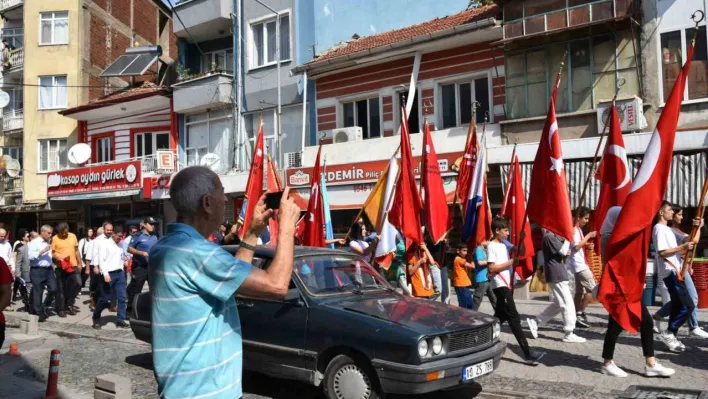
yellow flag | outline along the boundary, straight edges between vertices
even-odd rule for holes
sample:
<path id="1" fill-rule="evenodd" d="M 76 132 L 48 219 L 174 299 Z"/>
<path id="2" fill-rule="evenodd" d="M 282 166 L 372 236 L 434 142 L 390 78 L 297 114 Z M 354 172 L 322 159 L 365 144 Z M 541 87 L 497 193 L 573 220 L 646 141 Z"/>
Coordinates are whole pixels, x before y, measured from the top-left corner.
<path id="1" fill-rule="evenodd" d="M 384 170 L 381 174 L 371 193 L 369 195 L 363 206 L 363 210 L 371 224 L 375 227 L 376 231 L 380 231 L 381 223 L 382 223 L 383 209 L 386 205 L 385 203 L 386 197 L 386 183 L 389 170 L 389 166 Z"/>

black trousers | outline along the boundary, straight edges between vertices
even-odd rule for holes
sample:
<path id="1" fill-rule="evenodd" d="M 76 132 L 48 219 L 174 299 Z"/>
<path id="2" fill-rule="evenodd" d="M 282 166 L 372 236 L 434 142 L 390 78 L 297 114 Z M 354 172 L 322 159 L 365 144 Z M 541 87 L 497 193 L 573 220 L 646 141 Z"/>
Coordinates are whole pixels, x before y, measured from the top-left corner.
<path id="1" fill-rule="evenodd" d="M 640 331 L 643 353 L 645 357 L 654 357 L 654 345 L 653 347 L 654 335 L 652 317 L 646 306 L 642 304 L 642 323 L 640 329 Z M 612 360 L 617 341 L 623 329 L 611 316 L 608 322 L 608 327 L 605 335 L 602 358 L 608 360 Z"/>
<path id="2" fill-rule="evenodd" d="M 75 306 L 75 302 L 81 290 L 81 280 L 80 269 L 77 267 L 75 267 L 73 272 L 62 271 L 64 278 L 64 286 L 65 306 Z"/>
<path id="3" fill-rule="evenodd" d="M 142 292 L 144 285 L 148 280 L 148 273 L 147 268 L 141 265 L 137 265 L 134 261 L 132 268 L 131 275 L 131 280 L 127 288 L 127 307 L 129 310 L 132 309 L 133 301 L 134 297 Z"/>
<path id="4" fill-rule="evenodd" d="M 32 284 L 32 291 L 33 311 L 38 315 L 46 315 L 46 305 L 48 305 L 56 290 L 56 279 L 55 274 L 51 267 L 32 267 L 30 270 L 30 280 Z M 42 301 L 43 293 L 46 286 L 47 292 L 47 297 L 44 303 Z"/>
<path id="5" fill-rule="evenodd" d="M 501 323 L 507 322 L 509 325 L 521 349 L 527 358 L 530 354 L 530 350 L 528 342 L 523 332 L 521 324 L 520 316 L 516 308 L 512 290 L 506 287 L 494 288 L 493 290 L 497 302 L 495 312 L 495 316 L 499 319 Z"/>
<path id="6" fill-rule="evenodd" d="M 94 273 L 94 268 L 95 267 L 91 266 L 90 275 L 89 289 L 90 297 L 93 301 L 94 304 L 98 303 L 100 296 L 100 286 L 103 276 L 99 273 Z"/>

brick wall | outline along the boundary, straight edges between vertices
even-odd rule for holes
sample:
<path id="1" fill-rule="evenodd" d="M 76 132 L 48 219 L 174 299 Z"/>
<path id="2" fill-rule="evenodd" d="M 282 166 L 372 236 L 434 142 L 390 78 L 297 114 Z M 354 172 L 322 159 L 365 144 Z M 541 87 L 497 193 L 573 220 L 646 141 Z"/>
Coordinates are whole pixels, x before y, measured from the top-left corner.
<path id="1" fill-rule="evenodd" d="M 173 20 L 170 20 L 168 26 L 168 30 L 170 39 L 169 43 L 169 55 L 173 60 L 177 60 L 178 54 L 178 49 L 177 38 L 175 34 L 173 32 Z"/>
<path id="2" fill-rule="evenodd" d="M 103 86 L 104 83 L 102 79 L 96 76 L 90 75 L 89 78 L 89 99 L 95 99 L 101 97 L 105 94 Z"/>
<path id="3" fill-rule="evenodd" d="M 93 0 L 93 4 L 94 3 L 103 9 L 107 11 L 109 11 L 108 4 L 108 2 L 111 0 Z"/>
<path id="4" fill-rule="evenodd" d="M 91 40 L 89 42 L 90 49 L 89 56 L 89 60 L 91 64 L 103 69 L 108 66 L 108 52 L 109 52 L 107 40 L 107 29 L 105 23 L 99 18 L 94 15 L 90 15 L 90 36 Z"/>
<path id="5" fill-rule="evenodd" d="M 323 107 L 317 109 L 317 125 L 318 131 L 329 130 L 336 128 L 336 106 L 331 106 L 329 107 Z"/>
<path id="6" fill-rule="evenodd" d="M 157 6 L 150 0 L 134 0 L 134 29 L 136 33 L 152 43 L 157 43 L 158 38 L 157 37 L 158 24 L 157 12 L 158 14 Z"/>
<path id="7" fill-rule="evenodd" d="M 120 21 L 129 28 L 130 26 L 131 18 L 131 0 L 106 0 L 110 1 L 111 15 Z"/>

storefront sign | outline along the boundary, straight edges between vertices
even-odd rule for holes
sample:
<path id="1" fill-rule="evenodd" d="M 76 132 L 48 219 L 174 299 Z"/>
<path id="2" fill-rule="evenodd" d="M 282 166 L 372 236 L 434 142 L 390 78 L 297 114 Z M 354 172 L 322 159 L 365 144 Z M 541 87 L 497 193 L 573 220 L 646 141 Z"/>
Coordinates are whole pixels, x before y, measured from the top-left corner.
<path id="1" fill-rule="evenodd" d="M 157 153 L 158 170 L 170 172 L 174 171 L 174 164 L 175 166 L 174 158 L 174 154 L 171 150 L 164 151 L 166 150 L 158 150 Z"/>
<path id="2" fill-rule="evenodd" d="M 80 194 L 95 192 L 104 192 L 135 189 L 140 189 L 141 183 L 141 161 L 131 161 L 104 165 L 92 166 L 49 173 L 47 176 L 47 196 L 51 197 Z"/>
<path id="3" fill-rule="evenodd" d="M 333 185 L 342 184 L 373 182 L 377 181 L 379 176 L 389 164 L 389 160 L 381 160 L 352 164 L 326 165 L 326 176 L 327 182 Z M 462 151 L 457 153 L 451 153 L 437 154 L 441 175 L 446 176 L 455 175 L 458 170 L 462 155 Z M 295 168 L 286 170 L 287 183 L 291 186 L 301 186 L 310 185 L 313 168 Z M 418 156 L 414 157 L 416 177 L 420 175 L 420 167 L 421 157 Z"/>
<path id="4" fill-rule="evenodd" d="M 162 175 L 143 178 L 143 199 L 169 199 L 169 190 L 171 181 L 175 174 L 164 174 Z"/>

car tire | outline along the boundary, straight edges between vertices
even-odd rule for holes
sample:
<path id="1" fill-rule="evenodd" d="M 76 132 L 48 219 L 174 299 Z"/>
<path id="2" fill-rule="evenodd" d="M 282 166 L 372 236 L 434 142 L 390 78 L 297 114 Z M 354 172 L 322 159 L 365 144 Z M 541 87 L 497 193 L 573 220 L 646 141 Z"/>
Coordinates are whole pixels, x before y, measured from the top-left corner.
<path id="1" fill-rule="evenodd" d="M 382 397 L 377 378 L 369 366 L 365 362 L 353 359 L 352 357 L 345 355 L 336 355 L 330 362 L 325 370 L 324 383 L 324 394 L 327 399 L 378 399 Z"/>

